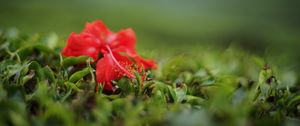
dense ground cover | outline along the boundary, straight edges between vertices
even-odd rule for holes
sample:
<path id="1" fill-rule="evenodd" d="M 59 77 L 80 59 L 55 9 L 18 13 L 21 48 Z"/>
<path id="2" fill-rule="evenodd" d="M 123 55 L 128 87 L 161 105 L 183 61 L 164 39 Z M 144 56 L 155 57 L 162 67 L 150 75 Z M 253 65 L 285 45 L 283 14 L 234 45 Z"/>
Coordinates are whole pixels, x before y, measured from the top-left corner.
<path id="1" fill-rule="evenodd" d="M 0 33 L 0 125 L 124 125 L 128 126 L 139 125 L 256 125 L 296 125 L 300 123 L 300 94 L 295 71 L 289 70 L 283 70 L 276 63 L 268 62 L 264 59 L 234 46 L 224 50 L 212 48 L 193 47 L 190 52 L 179 55 L 165 48 L 165 52 L 148 53 L 152 50 L 139 50 L 144 57 L 155 58 L 158 63 L 158 69 L 149 71 L 146 81 L 142 82 L 137 74 L 137 79 L 124 78 L 112 82 L 119 87 L 118 91 L 113 93 L 102 90 L 95 92 L 95 64 L 91 63 L 89 57 L 63 57 L 59 54 L 65 42 L 57 34 L 36 34 L 30 35 L 19 33 L 15 30 Z"/>

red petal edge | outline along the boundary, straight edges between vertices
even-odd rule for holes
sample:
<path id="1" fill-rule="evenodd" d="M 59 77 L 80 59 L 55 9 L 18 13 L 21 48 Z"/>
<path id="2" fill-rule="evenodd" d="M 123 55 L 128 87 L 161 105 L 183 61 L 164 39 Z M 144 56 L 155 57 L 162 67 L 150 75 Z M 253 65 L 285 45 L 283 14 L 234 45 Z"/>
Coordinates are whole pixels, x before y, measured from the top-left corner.
<path id="1" fill-rule="evenodd" d="M 63 50 L 61 52 L 63 56 L 89 56 L 93 58 L 95 62 L 98 58 L 98 54 L 100 49 L 100 45 L 96 42 L 95 38 L 89 34 L 83 33 L 79 34 L 71 33 L 68 39 L 67 44 Z"/>

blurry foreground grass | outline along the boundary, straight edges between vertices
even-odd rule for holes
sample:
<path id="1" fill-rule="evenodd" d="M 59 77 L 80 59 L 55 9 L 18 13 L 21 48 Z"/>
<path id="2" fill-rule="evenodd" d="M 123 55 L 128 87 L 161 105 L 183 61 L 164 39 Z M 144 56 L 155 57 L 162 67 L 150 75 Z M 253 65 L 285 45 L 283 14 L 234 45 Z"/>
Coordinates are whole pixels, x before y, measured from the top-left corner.
<path id="1" fill-rule="evenodd" d="M 0 32 L 0 125 L 74 125 L 124 125 L 128 126 L 143 125 L 173 125 L 177 126 L 212 125 L 226 125 L 230 126 L 237 125 L 298 125 L 300 121 L 300 88 L 295 71 L 282 69 L 271 62 L 267 62 L 259 56 L 253 55 L 237 47 L 231 47 L 223 51 L 212 48 L 208 49 L 195 48 L 193 52 L 169 57 L 166 49 L 163 56 L 160 52 L 148 54 L 147 51 L 139 50 L 146 57 L 156 57 L 159 65 L 157 70 L 150 71 L 146 82 L 126 78 L 113 82 L 121 89 L 113 94 L 101 90 L 95 93 L 94 64 L 90 64 L 88 57 L 67 58 L 60 57 L 60 50 L 65 41 L 55 34 L 33 35 L 19 34 L 15 29 L 8 32 Z M 88 62 L 85 64 L 77 64 L 81 62 Z"/>

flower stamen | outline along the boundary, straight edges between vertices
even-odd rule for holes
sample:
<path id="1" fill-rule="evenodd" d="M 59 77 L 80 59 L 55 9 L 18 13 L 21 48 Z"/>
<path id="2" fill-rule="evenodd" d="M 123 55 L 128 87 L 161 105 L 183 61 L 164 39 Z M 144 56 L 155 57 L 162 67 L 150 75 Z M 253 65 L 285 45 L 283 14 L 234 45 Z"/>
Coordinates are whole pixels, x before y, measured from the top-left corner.
<path id="1" fill-rule="evenodd" d="M 107 44 L 106 47 L 108 51 L 111 56 L 113 61 L 126 75 L 131 78 L 135 78 L 135 76 L 123 67 L 121 66 L 114 56 L 109 46 Z"/>

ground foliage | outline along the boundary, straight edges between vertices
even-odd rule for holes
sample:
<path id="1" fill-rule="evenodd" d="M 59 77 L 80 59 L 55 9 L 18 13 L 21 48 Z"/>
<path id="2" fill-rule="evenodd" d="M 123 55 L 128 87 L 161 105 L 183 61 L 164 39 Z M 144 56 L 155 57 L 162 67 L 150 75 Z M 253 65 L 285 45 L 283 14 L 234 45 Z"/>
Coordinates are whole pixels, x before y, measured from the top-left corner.
<path id="1" fill-rule="evenodd" d="M 36 34 L 28 35 L 19 33 L 14 29 L 4 32 L 0 32 L 0 125 L 74 125 L 124 125 L 128 126 L 143 125 L 176 125 L 180 126 L 207 125 L 296 125 L 300 123 L 300 92 L 295 71 L 283 71 L 273 63 L 269 63 L 259 56 L 253 55 L 236 47 L 231 47 L 223 51 L 213 50 L 197 50 L 190 54 L 182 54 L 174 56 L 155 56 L 150 58 L 156 58 L 158 63 L 158 69 L 147 72 L 146 81 L 142 81 L 137 73 L 135 79 L 123 78 L 112 82 L 120 88 L 115 92 L 110 92 L 100 89 L 95 93 L 95 66 L 88 57 L 64 57 L 60 55 L 61 48 L 65 44 L 64 40 L 54 33 L 48 34 Z"/>

